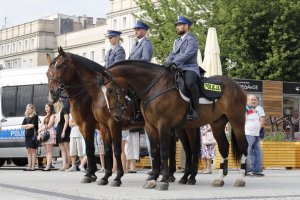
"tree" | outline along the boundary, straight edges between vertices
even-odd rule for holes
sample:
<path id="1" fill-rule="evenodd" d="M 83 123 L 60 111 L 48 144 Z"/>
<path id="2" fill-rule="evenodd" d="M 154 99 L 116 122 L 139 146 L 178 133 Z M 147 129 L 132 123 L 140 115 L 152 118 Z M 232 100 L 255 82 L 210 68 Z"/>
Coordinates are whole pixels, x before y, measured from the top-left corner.
<path id="1" fill-rule="evenodd" d="M 245 1 L 235 0 L 183 0 L 179 1 L 171 0 L 159 0 L 157 4 L 150 0 L 140 0 L 136 3 L 141 7 L 143 13 L 137 17 L 143 20 L 150 24 L 151 28 L 151 33 L 150 38 L 155 46 L 154 51 L 154 55 L 161 61 L 165 60 L 172 48 L 174 39 L 177 37 L 174 30 L 174 24 L 179 14 L 185 15 L 195 23 L 192 27 L 192 31 L 198 38 L 202 52 L 205 46 L 205 39 L 208 27 L 214 27 L 217 29 L 218 37 L 221 53 L 221 58 L 224 74 L 234 78 L 263 79 L 275 80 L 296 81 L 300 80 L 300 5 L 300 1 L 296 0 L 268 0 L 264 2 L 260 0 L 249 0 Z"/>
<path id="2" fill-rule="evenodd" d="M 300 77 L 300 72 L 299 68 L 300 64 L 300 2 L 296 0 L 269 0 L 264 3 L 260 0 L 249 0 L 245 1 L 233 0 L 221 0 L 216 2 L 212 7 L 212 15 L 208 24 L 217 28 L 218 32 L 223 65 L 227 69 L 227 73 L 230 77 L 239 78 L 278 80 L 293 81 L 299 81 Z"/>
<path id="3" fill-rule="evenodd" d="M 154 46 L 154 56 L 159 62 L 163 63 L 171 51 L 173 46 L 174 40 L 178 37 L 175 32 L 175 28 L 174 24 L 177 20 L 179 15 L 183 15 L 187 17 L 194 22 L 191 30 L 198 39 L 200 43 L 200 49 L 204 48 L 205 44 L 205 28 L 202 24 L 203 20 L 198 20 L 208 18 L 207 14 L 208 10 L 203 6 L 203 0 L 183 0 L 179 1 L 175 0 L 159 0 L 158 2 L 154 2 L 151 0 L 136 0 L 137 5 L 142 9 L 142 13 L 136 15 L 138 18 L 148 24 L 151 28 L 149 37 Z"/>

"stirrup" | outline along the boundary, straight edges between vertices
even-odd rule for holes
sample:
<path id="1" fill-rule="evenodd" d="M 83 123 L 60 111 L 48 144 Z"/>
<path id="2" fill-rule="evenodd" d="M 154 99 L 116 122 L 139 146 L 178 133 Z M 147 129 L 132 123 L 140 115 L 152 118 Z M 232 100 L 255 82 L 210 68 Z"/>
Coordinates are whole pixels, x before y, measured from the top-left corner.
<path id="1" fill-rule="evenodd" d="M 199 115 L 197 111 L 196 110 L 193 110 L 189 111 L 189 112 L 187 116 L 187 120 L 198 120 L 199 119 Z"/>

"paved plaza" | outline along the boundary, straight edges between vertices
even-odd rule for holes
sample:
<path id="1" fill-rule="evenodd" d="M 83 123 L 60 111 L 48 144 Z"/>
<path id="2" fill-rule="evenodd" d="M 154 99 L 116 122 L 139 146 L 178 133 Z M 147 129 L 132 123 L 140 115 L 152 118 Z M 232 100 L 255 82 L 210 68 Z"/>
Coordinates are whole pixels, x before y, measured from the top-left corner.
<path id="1" fill-rule="evenodd" d="M 135 174 L 125 174 L 122 186 L 117 188 L 109 186 L 100 186 L 95 183 L 87 184 L 81 184 L 80 181 L 84 174 L 81 172 L 63 172 L 57 171 L 43 172 L 39 170 L 33 172 L 29 172 L 18 169 L 1 168 L 0 171 L 0 200 L 32 200 L 37 199 L 50 200 L 65 199 L 82 200 L 105 199 L 300 199 L 300 192 L 299 188 L 300 182 L 300 170 L 286 170 L 282 169 L 270 170 L 265 170 L 266 177 L 246 177 L 246 187 L 242 188 L 237 188 L 233 186 L 235 181 L 238 177 L 237 171 L 230 171 L 226 178 L 224 187 L 220 188 L 214 188 L 209 185 L 217 175 L 217 171 L 214 171 L 213 174 L 199 174 L 197 177 L 197 184 L 193 186 L 185 185 L 179 185 L 177 182 L 183 174 L 179 173 L 175 174 L 177 180 L 175 183 L 171 183 L 168 191 L 158 191 L 154 189 L 143 189 L 142 186 L 145 182 L 147 176 L 144 171 L 139 171 Z M 97 173 L 98 178 L 103 176 L 103 173 Z"/>

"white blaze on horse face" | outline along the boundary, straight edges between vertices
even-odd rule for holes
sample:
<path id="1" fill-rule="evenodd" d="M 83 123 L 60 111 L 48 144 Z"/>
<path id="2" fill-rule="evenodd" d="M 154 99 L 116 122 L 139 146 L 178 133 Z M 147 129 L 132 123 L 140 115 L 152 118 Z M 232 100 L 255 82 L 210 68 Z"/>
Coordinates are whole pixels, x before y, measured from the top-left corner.
<path id="1" fill-rule="evenodd" d="M 101 88 L 104 95 L 105 100 L 109 111 L 110 113 L 110 108 L 108 100 L 106 93 L 107 89 L 105 86 L 102 86 Z"/>
<path id="2" fill-rule="evenodd" d="M 56 68 L 57 62 L 56 60 L 54 67 L 55 68 Z"/>

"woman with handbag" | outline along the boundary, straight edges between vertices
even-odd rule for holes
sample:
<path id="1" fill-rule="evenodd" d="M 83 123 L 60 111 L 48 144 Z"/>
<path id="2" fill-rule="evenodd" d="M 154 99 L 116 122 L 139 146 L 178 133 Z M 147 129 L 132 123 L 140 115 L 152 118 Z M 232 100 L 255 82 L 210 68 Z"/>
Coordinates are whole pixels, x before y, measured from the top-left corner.
<path id="1" fill-rule="evenodd" d="M 27 150 L 28 166 L 25 170 L 26 171 L 34 171 L 35 169 L 36 154 L 37 144 L 37 139 L 35 133 L 37 132 L 38 128 L 38 116 L 36 112 L 35 107 L 33 104 L 29 104 L 26 106 L 25 117 L 21 126 L 22 129 L 25 129 L 25 145 Z"/>
<path id="2" fill-rule="evenodd" d="M 42 144 L 44 149 L 45 149 L 46 155 L 47 164 L 45 169 L 41 170 L 44 171 L 50 171 L 51 169 L 52 160 L 53 156 L 53 146 L 56 142 L 56 133 L 54 127 L 55 119 L 54 108 L 52 104 L 50 103 L 46 103 L 45 108 L 45 116 L 41 124 L 42 124 L 38 132 L 39 133 L 38 140 L 42 140 Z M 47 140 L 45 137 L 46 137 L 46 132 L 48 132 L 50 136 Z"/>
<path id="3" fill-rule="evenodd" d="M 203 159 L 205 163 L 205 167 L 203 171 L 201 172 L 204 174 L 211 174 L 212 172 L 212 166 L 211 168 L 212 161 L 215 157 L 216 153 L 216 140 L 214 139 L 211 127 L 208 123 L 207 125 L 201 127 L 201 139 L 202 143 L 201 150 L 202 159 Z"/>

